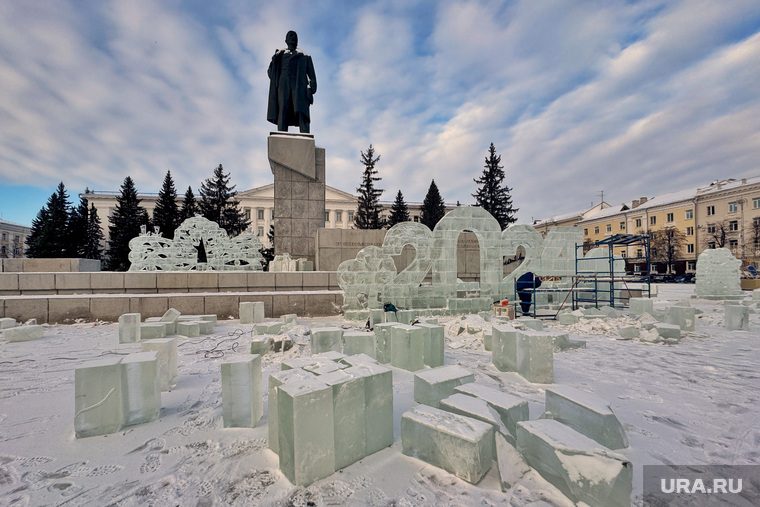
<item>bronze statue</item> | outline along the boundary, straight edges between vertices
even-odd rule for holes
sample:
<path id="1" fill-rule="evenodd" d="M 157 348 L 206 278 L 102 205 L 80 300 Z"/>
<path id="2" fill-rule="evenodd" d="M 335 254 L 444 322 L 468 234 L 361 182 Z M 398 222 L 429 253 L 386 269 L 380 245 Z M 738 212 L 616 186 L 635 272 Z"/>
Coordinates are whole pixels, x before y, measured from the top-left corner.
<path id="1" fill-rule="evenodd" d="M 268 74 L 270 81 L 267 117 L 268 121 L 277 125 L 278 131 L 287 131 L 290 125 L 299 127 L 301 133 L 310 133 L 310 122 L 309 107 L 313 102 L 313 97 L 317 89 L 316 77 L 311 57 L 297 48 L 298 38 L 295 31 L 289 31 L 286 36 L 287 49 L 276 50 L 268 69 Z"/>

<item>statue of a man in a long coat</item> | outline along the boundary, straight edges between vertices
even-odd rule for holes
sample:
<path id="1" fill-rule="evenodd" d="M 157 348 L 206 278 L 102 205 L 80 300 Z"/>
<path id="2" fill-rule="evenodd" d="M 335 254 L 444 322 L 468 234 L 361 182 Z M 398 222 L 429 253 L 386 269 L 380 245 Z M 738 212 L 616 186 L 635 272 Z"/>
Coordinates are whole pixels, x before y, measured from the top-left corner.
<path id="1" fill-rule="evenodd" d="M 287 49 L 276 50 L 268 69 L 268 74 L 270 81 L 267 117 L 268 121 L 277 125 L 278 131 L 287 131 L 289 126 L 298 126 L 301 133 L 310 133 L 310 122 L 309 107 L 313 102 L 313 97 L 317 89 L 317 83 L 312 58 L 297 48 L 298 40 L 296 32 L 290 30 L 286 36 Z"/>

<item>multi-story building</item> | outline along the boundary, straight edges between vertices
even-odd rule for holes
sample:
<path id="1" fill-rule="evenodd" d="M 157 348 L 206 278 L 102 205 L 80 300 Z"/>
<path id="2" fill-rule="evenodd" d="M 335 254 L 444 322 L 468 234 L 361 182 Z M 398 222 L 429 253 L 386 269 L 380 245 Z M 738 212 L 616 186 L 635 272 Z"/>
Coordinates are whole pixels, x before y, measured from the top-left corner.
<path id="1" fill-rule="evenodd" d="M 25 243 L 28 235 L 32 232 L 30 227 L 8 221 L 0 220 L 0 258 L 21 258 L 25 257 L 26 247 Z"/>
<path id="2" fill-rule="evenodd" d="M 575 224 L 583 229 L 584 243 L 591 244 L 617 234 L 647 234 L 673 227 L 678 231 L 680 247 L 674 267 L 676 273 L 695 272 L 697 256 L 707 248 L 728 248 L 747 265 L 758 267 L 760 260 L 760 177 L 737 179 L 715 181 L 703 187 L 687 189 L 660 195 L 652 198 L 642 197 L 620 205 L 595 210 L 582 216 L 578 213 L 565 215 L 561 225 L 572 225 L 575 216 Z M 614 246 L 614 253 L 629 258 L 642 257 L 642 246 Z M 654 242 L 651 256 L 658 271 L 663 272 L 667 269 L 662 252 L 657 251 L 658 245 Z M 540 230 L 558 225 L 560 220 L 553 218 L 533 223 Z M 633 261 L 629 268 L 636 270 L 642 267 Z"/>
<path id="3" fill-rule="evenodd" d="M 610 207 L 608 203 L 603 201 L 589 208 L 559 215 L 554 216 L 546 219 L 536 220 L 531 225 L 545 237 L 547 236 L 549 230 L 554 227 L 567 226 L 576 226 L 582 220 L 590 218 L 601 211 Z"/>

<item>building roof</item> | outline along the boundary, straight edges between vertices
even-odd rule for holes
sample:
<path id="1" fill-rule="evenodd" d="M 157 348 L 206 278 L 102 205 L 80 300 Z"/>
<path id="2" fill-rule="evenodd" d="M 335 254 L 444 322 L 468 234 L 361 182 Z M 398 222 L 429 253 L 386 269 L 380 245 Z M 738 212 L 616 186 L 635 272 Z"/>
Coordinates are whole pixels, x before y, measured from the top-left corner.
<path id="1" fill-rule="evenodd" d="M 30 226 L 17 223 L 5 220 L 0 219 L 0 227 L 5 226 L 15 227 L 28 230 L 32 230 Z"/>

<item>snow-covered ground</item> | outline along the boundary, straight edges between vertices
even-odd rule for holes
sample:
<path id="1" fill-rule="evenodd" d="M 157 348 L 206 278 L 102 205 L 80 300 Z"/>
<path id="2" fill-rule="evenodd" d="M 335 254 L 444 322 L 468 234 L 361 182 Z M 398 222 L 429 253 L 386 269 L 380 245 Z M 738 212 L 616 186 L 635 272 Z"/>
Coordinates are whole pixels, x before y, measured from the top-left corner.
<path id="1" fill-rule="evenodd" d="M 475 486 L 402 453 L 399 431 L 401 414 L 413 405 L 413 373 L 393 368 L 395 444 L 305 489 L 293 487 L 278 470 L 277 456 L 267 448 L 267 397 L 263 420 L 254 429 L 222 428 L 220 364 L 227 359 L 248 353 L 251 328 L 232 320 L 219 322 L 212 337 L 179 340 L 179 385 L 163 395 L 160 420 L 127 428 L 115 434 L 81 439 L 74 438 L 74 368 L 89 360 L 111 354 L 126 354 L 139 351 L 139 344 L 118 344 L 118 325 L 113 323 L 87 323 L 50 326 L 42 340 L 19 343 L 0 342 L 0 505 L 526 505 L 542 500 L 555 505 L 573 505 L 532 471 L 507 493 L 500 490 L 496 466 Z M 752 314 L 750 332 L 728 331 L 723 327 L 723 303 L 690 299 L 692 305 L 705 312 L 698 316 L 695 330 L 674 345 L 619 340 L 615 330 L 633 322 L 629 317 L 570 326 L 571 338 L 586 340 L 588 347 L 555 354 L 555 384 L 576 386 L 608 401 L 628 432 L 630 447 L 619 451 L 634 463 L 634 505 L 640 502 L 643 464 L 760 464 L 760 318 Z M 447 330 L 446 364 L 458 364 L 473 370 L 477 382 L 494 386 L 529 400 L 531 420 L 543 413 L 544 385 L 528 383 L 516 374 L 498 372 L 491 363 L 491 353 L 483 350 L 481 337 L 491 324 L 474 315 L 440 320 Z M 294 335 L 298 344 L 286 353 L 268 354 L 261 361 L 265 376 L 278 369 L 283 358 L 309 354 L 306 327 L 296 327 Z M 661 285 L 657 306 L 691 297 L 694 285 Z M 333 322 L 349 327 L 354 324 L 330 318 L 300 319 L 298 323 Z"/>

